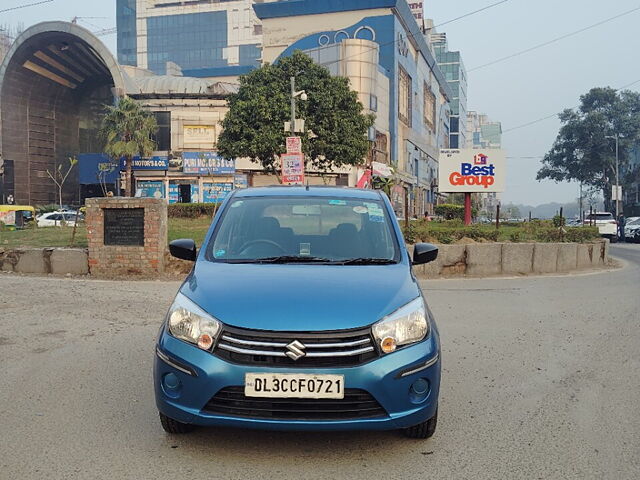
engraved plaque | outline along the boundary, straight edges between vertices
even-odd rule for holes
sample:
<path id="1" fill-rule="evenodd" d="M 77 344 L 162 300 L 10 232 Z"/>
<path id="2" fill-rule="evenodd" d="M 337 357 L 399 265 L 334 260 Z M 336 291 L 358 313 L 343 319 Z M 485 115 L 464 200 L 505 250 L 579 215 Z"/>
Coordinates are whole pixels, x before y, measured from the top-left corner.
<path id="1" fill-rule="evenodd" d="M 133 246 L 144 246 L 144 208 L 109 208 L 104 210 L 104 245 Z"/>

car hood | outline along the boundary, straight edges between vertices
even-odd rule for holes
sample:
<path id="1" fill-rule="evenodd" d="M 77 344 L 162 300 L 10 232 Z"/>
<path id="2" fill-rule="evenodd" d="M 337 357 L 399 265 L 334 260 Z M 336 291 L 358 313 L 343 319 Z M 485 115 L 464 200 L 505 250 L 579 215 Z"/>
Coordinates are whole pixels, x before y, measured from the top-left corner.
<path id="1" fill-rule="evenodd" d="M 198 261 L 192 273 L 181 288 L 181 292 L 213 316 L 227 325 L 250 329 L 288 331 L 311 331 L 348 329 L 368 326 L 419 296 L 419 287 L 413 279 L 406 264 L 371 266 L 345 266 L 289 264 L 285 265 L 231 264 Z"/>

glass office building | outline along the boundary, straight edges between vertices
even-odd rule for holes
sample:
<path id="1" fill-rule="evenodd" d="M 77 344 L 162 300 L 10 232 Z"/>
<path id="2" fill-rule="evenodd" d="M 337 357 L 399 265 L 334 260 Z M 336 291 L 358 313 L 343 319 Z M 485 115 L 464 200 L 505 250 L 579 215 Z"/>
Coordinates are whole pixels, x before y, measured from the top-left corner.
<path id="1" fill-rule="evenodd" d="M 198 77 L 233 76 L 250 71 L 260 65 L 262 33 L 261 25 L 252 8 L 254 0 L 194 0 L 187 2 L 177 2 L 173 0 L 117 0 L 118 58 L 120 63 L 148 69 L 159 75 L 167 74 L 167 63 L 175 64 L 185 75 Z"/>
<path id="2" fill-rule="evenodd" d="M 437 62 L 447 81 L 453 93 L 453 97 L 451 101 L 450 138 L 450 148 L 465 148 L 467 144 L 466 118 L 467 114 L 467 77 L 465 68 L 459 51 L 449 51 L 445 33 L 432 33 L 430 36 L 430 42 L 435 54 Z"/>

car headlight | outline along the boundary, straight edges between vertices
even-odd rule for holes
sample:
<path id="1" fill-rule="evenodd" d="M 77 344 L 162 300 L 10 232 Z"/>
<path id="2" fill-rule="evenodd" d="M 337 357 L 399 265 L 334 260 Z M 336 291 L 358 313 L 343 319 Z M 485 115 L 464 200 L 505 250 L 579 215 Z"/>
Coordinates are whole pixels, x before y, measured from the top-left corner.
<path id="1" fill-rule="evenodd" d="M 174 301 L 167 314 L 167 321 L 170 334 L 176 338 L 196 345 L 203 350 L 211 350 L 215 342 L 216 337 L 221 329 L 221 323 L 211 316 L 181 293 L 178 293 Z"/>
<path id="2" fill-rule="evenodd" d="M 428 335 L 429 328 L 426 309 L 422 297 L 418 297 L 373 325 L 372 331 L 377 342 L 384 353 L 390 353 L 396 350 L 397 347 L 421 341 Z"/>

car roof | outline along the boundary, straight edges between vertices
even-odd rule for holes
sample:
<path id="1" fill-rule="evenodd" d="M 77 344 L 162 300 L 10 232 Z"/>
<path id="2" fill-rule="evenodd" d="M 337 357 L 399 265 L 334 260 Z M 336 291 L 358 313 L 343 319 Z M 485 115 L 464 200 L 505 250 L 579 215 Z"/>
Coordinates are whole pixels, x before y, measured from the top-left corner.
<path id="1" fill-rule="evenodd" d="M 374 200 L 380 200 L 381 196 L 378 190 L 368 190 L 344 187 L 326 186 L 269 186 L 267 187 L 255 187 L 236 191 L 234 196 L 237 198 L 256 197 L 279 197 L 283 196 L 300 197 L 335 197 Z"/>

